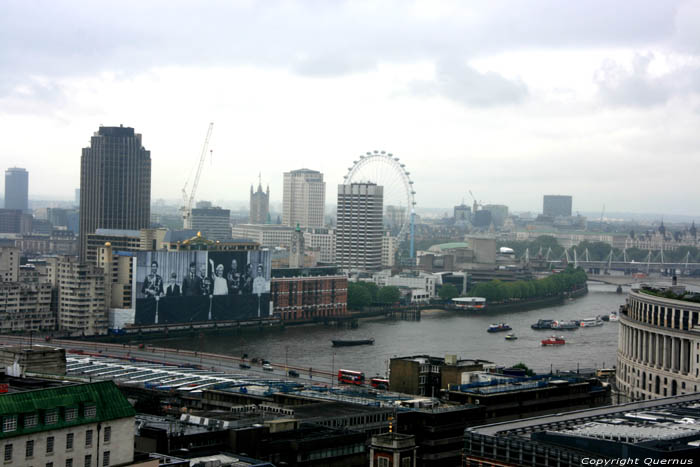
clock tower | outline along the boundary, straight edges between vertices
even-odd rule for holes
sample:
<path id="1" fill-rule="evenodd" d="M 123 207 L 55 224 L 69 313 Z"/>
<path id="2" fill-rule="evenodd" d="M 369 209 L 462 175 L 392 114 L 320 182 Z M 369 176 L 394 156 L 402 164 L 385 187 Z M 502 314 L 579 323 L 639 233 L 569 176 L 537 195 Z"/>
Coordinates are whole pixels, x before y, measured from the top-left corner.
<path id="1" fill-rule="evenodd" d="M 297 224 L 296 228 L 292 234 L 290 249 L 289 264 L 289 268 L 299 268 L 304 267 L 304 258 L 305 248 L 304 237 L 303 233 L 300 228 L 299 224 Z"/>

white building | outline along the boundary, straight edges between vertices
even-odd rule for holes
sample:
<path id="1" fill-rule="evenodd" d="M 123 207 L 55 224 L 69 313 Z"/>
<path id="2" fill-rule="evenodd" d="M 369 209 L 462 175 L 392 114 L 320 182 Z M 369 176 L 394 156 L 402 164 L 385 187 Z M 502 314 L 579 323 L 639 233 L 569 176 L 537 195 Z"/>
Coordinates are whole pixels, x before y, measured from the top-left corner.
<path id="1" fill-rule="evenodd" d="M 278 247 L 289 248 L 291 245 L 291 241 L 294 230 L 295 229 L 284 225 L 268 224 L 238 224 L 232 228 L 232 237 L 235 239 L 248 239 L 256 242 L 263 247 L 272 248 Z"/>
<path id="2" fill-rule="evenodd" d="M 395 259 L 396 253 L 398 250 L 399 245 L 399 241 L 397 237 L 391 236 L 390 232 L 386 232 L 382 239 L 382 245 L 381 262 L 382 267 L 390 268 L 394 266 L 396 262 Z"/>
<path id="3" fill-rule="evenodd" d="M 301 169 L 284 173 L 283 198 L 283 224 L 290 227 L 294 227 L 298 225 L 303 228 L 310 227 L 324 227 L 325 192 L 326 188 L 323 179 L 323 174 L 317 171 L 306 169 Z"/>
<path id="4" fill-rule="evenodd" d="M 307 228 L 304 232 L 304 239 L 307 248 L 313 250 L 318 249 L 320 254 L 318 258 L 318 261 L 329 264 L 335 264 L 336 260 L 335 254 L 336 240 L 335 230 L 326 228 Z"/>
<path id="5" fill-rule="evenodd" d="M 36 390 L 3 394 L 3 403 L 0 408 L 2 420 L 2 431 L 0 435 L 0 447 L 4 460 L 4 466 L 24 467 L 29 466 L 74 467 L 115 466 L 131 464 L 134 454 L 134 421 L 135 411 L 113 382 L 105 381 L 96 383 L 69 385 Z"/>
<path id="6" fill-rule="evenodd" d="M 373 275 L 372 279 L 379 287 L 386 286 L 393 286 L 415 290 L 422 290 L 428 295 L 428 299 L 433 299 L 436 295 L 436 285 L 441 284 L 441 276 L 436 274 L 432 274 L 421 272 L 404 273 L 392 276 L 390 270 L 384 270 Z M 412 296 L 415 294 L 412 291 Z"/>
<path id="7" fill-rule="evenodd" d="M 336 261 L 339 267 L 346 270 L 377 270 L 381 268 L 382 252 L 383 218 L 383 187 L 372 183 L 353 183 L 349 185 L 338 185 L 336 242 Z"/>

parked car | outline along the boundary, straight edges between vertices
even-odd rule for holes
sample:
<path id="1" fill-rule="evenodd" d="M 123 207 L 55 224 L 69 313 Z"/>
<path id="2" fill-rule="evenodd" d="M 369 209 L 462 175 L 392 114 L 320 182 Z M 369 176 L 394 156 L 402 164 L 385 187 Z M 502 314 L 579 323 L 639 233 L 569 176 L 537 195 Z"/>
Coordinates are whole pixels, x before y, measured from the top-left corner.
<path id="1" fill-rule="evenodd" d="M 295 370 L 289 370 L 288 373 L 289 376 L 292 377 L 298 377 L 301 375 Z"/>
<path id="2" fill-rule="evenodd" d="M 271 362 L 265 359 L 262 359 L 261 361 L 263 365 L 268 364 L 272 363 Z"/>
<path id="3" fill-rule="evenodd" d="M 262 369 L 266 371 L 274 371 L 274 369 L 271 364 L 267 363 L 266 363 L 262 365 Z"/>
<path id="4" fill-rule="evenodd" d="M 239 366 L 241 369 L 249 369 L 252 367 L 249 364 L 245 363 L 240 363 Z"/>

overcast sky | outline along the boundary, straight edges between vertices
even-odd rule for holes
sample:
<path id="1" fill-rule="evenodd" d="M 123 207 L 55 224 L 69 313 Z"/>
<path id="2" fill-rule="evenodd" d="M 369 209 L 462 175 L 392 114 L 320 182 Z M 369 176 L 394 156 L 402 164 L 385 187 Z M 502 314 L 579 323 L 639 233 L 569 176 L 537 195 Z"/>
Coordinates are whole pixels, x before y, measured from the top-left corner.
<path id="1" fill-rule="evenodd" d="M 700 2 L 696 1 L 458 1 L 184 1 L 92 2 L 3 0 L 0 4 L 0 153 L 3 167 L 22 166 L 30 171 L 30 197 L 70 198 L 79 181 L 80 153 L 98 127 L 123 124 L 140 132 L 153 160 L 152 199 L 177 199 L 197 159 L 210 121 L 214 121 L 212 160 L 205 166 L 197 199 L 247 200 L 251 183 L 270 184 L 272 201 L 281 201 L 282 172 L 304 167 L 323 171 L 328 188 L 327 201 L 334 204 L 336 187 L 359 154 L 383 149 L 401 158 L 413 178 L 419 207 L 449 207 L 469 199 L 468 189 L 482 202 L 507 204 L 514 210 L 541 210 L 542 194 L 572 194 L 576 211 L 599 211 L 604 203 L 608 211 L 700 213 Z"/>

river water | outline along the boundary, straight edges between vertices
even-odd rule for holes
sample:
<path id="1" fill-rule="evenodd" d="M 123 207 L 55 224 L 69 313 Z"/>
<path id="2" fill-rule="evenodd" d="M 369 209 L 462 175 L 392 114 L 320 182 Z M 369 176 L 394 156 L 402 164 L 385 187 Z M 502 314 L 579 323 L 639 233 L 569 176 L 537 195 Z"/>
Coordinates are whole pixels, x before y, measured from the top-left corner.
<path id="1" fill-rule="evenodd" d="M 619 323 L 607 322 L 601 327 L 583 328 L 573 331 L 558 331 L 566 340 L 566 346 L 542 347 L 540 341 L 552 335 L 552 330 L 534 330 L 529 327 L 539 319 L 582 319 L 616 311 L 625 300 L 628 289 L 622 294 L 615 293 L 615 286 L 589 283 L 589 293 L 583 297 L 567 301 L 562 305 L 526 311 L 467 313 L 440 311 L 425 311 L 420 322 L 390 320 L 386 319 L 360 320 L 358 329 L 341 329 L 319 325 L 289 326 L 282 330 L 272 330 L 225 336 L 206 336 L 202 338 L 180 338 L 161 340 L 157 345 L 239 356 L 244 354 L 299 368 L 311 368 L 332 371 L 341 368 L 363 371 L 368 376 L 387 374 L 389 359 L 396 356 L 427 355 L 443 357 L 447 354 L 455 354 L 459 358 L 488 360 L 500 365 L 511 365 L 522 362 L 537 371 L 611 367 L 615 364 Z M 505 341 L 505 333 L 487 333 L 488 324 L 507 322 L 519 338 L 514 341 Z M 358 339 L 375 338 L 375 345 L 333 348 L 331 339 Z"/>

